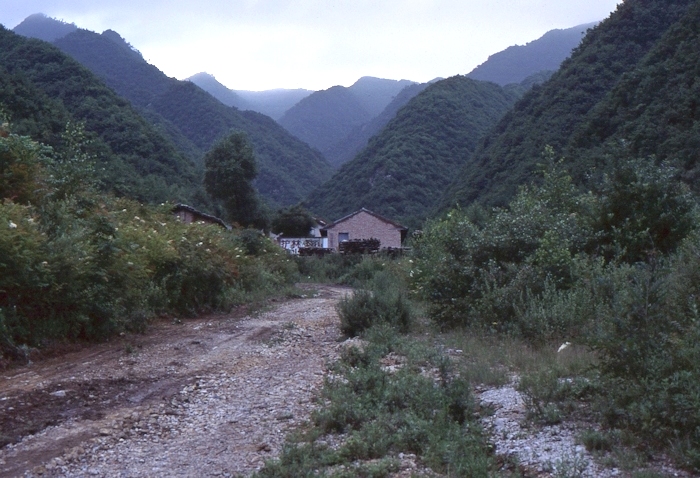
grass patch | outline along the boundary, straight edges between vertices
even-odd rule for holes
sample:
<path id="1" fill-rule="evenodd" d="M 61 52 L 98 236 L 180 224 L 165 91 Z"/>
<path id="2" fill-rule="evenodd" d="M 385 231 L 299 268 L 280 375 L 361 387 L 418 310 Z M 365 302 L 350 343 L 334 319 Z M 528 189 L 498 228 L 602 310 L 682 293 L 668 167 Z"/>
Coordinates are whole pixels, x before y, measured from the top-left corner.
<path id="1" fill-rule="evenodd" d="M 368 329 L 364 335 L 367 345 L 361 350 L 355 347 L 348 348 L 333 368 L 321 395 L 323 406 L 315 412 L 306 433 L 290 438 L 279 459 L 268 463 L 256 476 L 260 477 L 285 476 L 386 476 L 397 468 L 396 459 L 399 453 L 411 453 L 419 457 L 421 464 L 439 473 L 448 473 L 452 476 L 488 476 L 490 461 L 487 445 L 475 415 L 475 408 L 469 385 L 464 379 L 456 377 L 449 358 L 421 342 L 399 334 L 384 323 Z M 401 366 L 393 369 L 385 365 L 387 356 L 401 357 Z"/>

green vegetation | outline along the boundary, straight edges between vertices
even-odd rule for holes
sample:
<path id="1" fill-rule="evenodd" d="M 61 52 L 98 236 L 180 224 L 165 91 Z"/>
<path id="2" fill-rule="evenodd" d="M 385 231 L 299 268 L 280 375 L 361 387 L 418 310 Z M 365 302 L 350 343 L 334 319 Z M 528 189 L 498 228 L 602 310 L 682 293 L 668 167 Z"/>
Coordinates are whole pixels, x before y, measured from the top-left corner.
<path id="1" fill-rule="evenodd" d="M 55 45 L 103 79 L 107 85 L 129 101 L 154 123 L 192 160 L 199 163 L 205 152 L 232 131 L 240 131 L 246 133 L 256 153 L 259 171 L 254 185 L 263 198 L 273 207 L 285 206 L 299 202 L 312 190 L 330 177 L 331 167 L 322 155 L 290 134 L 272 119 L 252 111 L 242 112 L 225 105 L 189 81 L 179 81 L 168 77 L 154 66 L 149 64 L 116 33 L 109 31 L 99 34 L 85 30 L 79 30 L 56 41 Z"/>
<path id="2" fill-rule="evenodd" d="M 287 237 L 307 237 L 311 231 L 316 222 L 309 212 L 298 204 L 287 208 L 280 209 L 272 220 L 271 229 L 274 234 L 281 234 Z"/>
<path id="3" fill-rule="evenodd" d="M 397 280 L 388 272 L 382 271 L 374 274 L 367 288 L 357 290 L 352 295 L 341 300 L 338 307 L 338 312 L 340 319 L 340 330 L 349 337 L 357 336 L 376 324 L 388 324 L 400 332 L 407 332 L 410 328 L 413 321 L 414 312 L 404 290 L 397 284 Z"/>
<path id="4" fill-rule="evenodd" d="M 700 372 L 697 342 L 698 334 L 696 278 L 698 265 L 697 204 L 679 180 L 679 173 L 667 164 L 657 166 L 653 160 L 619 159 L 594 192 L 580 193 L 561 163 L 549 158 L 541 185 L 522 188 L 508 207 L 487 213 L 480 209 L 454 210 L 443 219 L 431 222 L 416 244 L 415 287 L 429 303 L 431 317 L 442 327 L 464 326 L 481 334 L 504 335 L 542 345 L 566 342 L 586 345 L 596 354 L 591 366 L 596 373 L 580 381 L 567 379 L 554 366 L 522 378 L 520 383 L 538 420 L 548 423 L 560 421 L 564 411 L 576 408 L 571 403 L 582 400 L 592 401 L 606 426 L 628 430 L 644 438 L 649 446 L 662 446 L 672 442 L 681 463 L 694 470 L 700 469 L 698 432 L 700 425 L 697 382 Z"/>
<path id="5" fill-rule="evenodd" d="M 617 11 L 588 34 L 580 45 L 549 81 L 527 93 L 481 142 L 474 155 L 462 164 L 460 173 L 442 199 L 442 209 L 446 210 L 456 204 L 467 205 L 475 201 L 488 205 L 504 206 L 515 196 L 520 185 L 527 184 L 534 179 L 540 154 L 547 144 L 569 159 L 574 167 L 585 158 L 580 152 L 570 153 L 566 146 L 576 137 L 578 131 L 596 118 L 596 106 L 622 81 L 637 74 L 635 70 L 668 30 L 685 15 L 693 1 L 689 0 L 628 1 L 619 5 Z M 645 132 L 651 133 L 663 121 L 659 118 L 644 120 Z M 664 69 L 670 80 L 678 70 L 674 68 Z M 586 174 L 592 161 L 587 160 L 582 170 Z M 627 98 L 628 90 L 621 90 L 619 98 Z M 649 78 L 640 72 L 639 80 L 644 82 Z M 659 78 L 655 84 L 661 87 L 666 81 Z M 630 103 L 630 112 L 641 104 Z M 596 154 L 593 159 L 600 161 L 605 158 Z M 577 182 L 585 176 L 576 174 Z M 686 61 L 692 61 L 693 56 L 689 54 Z M 661 104 L 664 108 L 670 104 L 665 101 Z M 608 118 L 605 111 L 599 118 Z M 670 83 L 669 90 L 676 91 Z M 685 87 L 680 94 L 685 96 Z M 628 137 L 625 141 L 636 141 Z"/>
<path id="6" fill-rule="evenodd" d="M 436 191 L 441 191 L 451 182 L 464 160 L 475 149 L 478 138 L 494 125 L 516 99 L 516 94 L 508 92 L 497 85 L 457 76 L 431 85 L 409 102 L 387 126 L 380 135 L 373 138 L 367 147 L 353 160 L 343 166 L 334 177 L 311 195 L 307 201 L 310 210 L 330 219 L 338 218 L 364 207 L 413 227 L 419 226 L 436 205 Z"/>
<path id="7" fill-rule="evenodd" d="M 205 170 L 204 183 L 208 193 L 215 199 L 221 201 L 226 212 L 227 219 L 244 227 L 250 226 L 265 227 L 264 219 L 256 192 L 251 185 L 257 173 L 256 159 L 252 148 L 244 134 L 235 132 L 217 143 L 204 157 Z"/>
<path id="8" fill-rule="evenodd" d="M 323 152 L 333 146 L 347 136 L 354 128 L 362 125 L 371 120 L 372 116 L 362 105 L 357 97 L 347 88 L 340 86 L 335 86 L 326 90 L 316 92 L 303 99 L 289 110 L 280 118 L 279 123 L 298 138 L 315 148 Z"/>
<path id="9" fill-rule="evenodd" d="M 350 159 L 354 154 L 347 158 L 347 149 L 354 147 L 355 141 L 359 141 L 358 149 L 362 147 L 371 136 L 379 131 L 393 115 L 379 126 L 371 124 L 402 90 L 413 83 L 407 80 L 400 81 L 367 77 L 363 77 L 350 87 L 335 86 L 325 90 L 315 92 L 304 98 L 287 110 L 279 120 L 280 124 L 297 137 L 323 153 L 330 163 L 336 166 Z M 375 132 L 365 137 L 363 131 L 368 129 Z M 359 138 L 351 139 L 350 137 L 359 133 Z"/>
<path id="10" fill-rule="evenodd" d="M 200 178 L 192 163 L 181 155 L 169 140 L 136 113 L 134 109 L 105 86 L 87 70 L 49 44 L 36 40 L 28 40 L 0 27 L 0 104 L 5 114 L 9 115 L 16 133 L 29 136 L 61 151 L 65 148 L 61 134 L 68 121 L 83 122 L 89 143 L 88 150 L 98 161 L 96 169 L 104 189 L 119 195 L 154 203 L 165 201 L 186 202 L 203 205 L 207 202 Z"/>
<path id="11" fill-rule="evenodd" d="M 591 112 L 586 121 L 577 131 L 566 146 L 565 154 L 578 159 L 571 169 L 578 177 L 582 177 L 592 168 L 597 166 L 601 157 L 613 155 L 621 147 L 630 155 L 639 157 L 654 156 L 660 161 L 672 160 L 683 169 L 683 180 L 697 192 L 700 169 L 697 152 L 700 142 L 698 123 L 697 100 L 700 89 L 700 68 L 695 60 L 700 52 L 700 35 L 697 30 L 697 25 L 700 20 L 700 5 L 694 3 L 687 11 L 680 21 L 670 27 L 665 34 L 637 66 L 634 71 L 622 76 L 619 82 Z"/>
<path id="12" fill-rule="evenodd" d="M 228 231 L 216 225 L 186 225 L 177 221 L 171 212 L 171 205 L 145 206 L 133 200 L 99 193 L 91 176 L 93 160 L 81 143 L 84 130 L 71 125 L 63 136 L 66 153 L 58 153 L 26 137 L 12 134 L 0 138 L 0 191 L 3 197 L 0 206 L 0 345 L 3 355 L 18 356 L 22 346 L 40 347 L 56 340 L 74 339 L 89 340 L 103 339 L 121 330 L 142 330 L 153 317 L 164 314 L 188 315 L 207 310 L 226 310 L 238 304 L 261 299 L 270 294 L 277 294 L 297 277 L 297 267 L 280 249 L 254 231 Z"/>
<path id="13" fill-rule="evenodd" d="M 354 266 L 354 271 L 363 270 L 364 274 L 355 273 L 363 288 L 339 305 L 341 316 L 353 321 L 359 318 L 358 311 L 369 312 L 357 331 L 363 340 L 345 348 L 339 361 L 334 364 L 321 393 L 322 405 L 314 413 L 308 426 L 289 437 L 280 457 L 270 461 L 255 477 L 335 476 L 342 477 L 384 477 L 400 469 L 399 454 L 414 454 L 416 465 L 450 476 L 487 477 L 492 465 L 487 444 L 477 421 L 476 410 L 469 384 L 459 376 L 448 357 L 409 335 L 400 335 L 398 330 L 409 331 L 412 323 L 400 321 L 394 313 L 386 314 L 401 294 L 405 294 L 404 261 L 391 261 L 386 258 L 365 258 Z M 400 309 L 408 313 L 410 308 L 408 299 L 401 299 L 405 305 Z"/>
<path id="14" fill-rule="evenodd" d="M 333 147 L 324 151 L 324 155 L 333 166 L 338 167 L 353 159 L 362 149 L 366 147 L 370 139 L 380 133 L 384 128 L 410 100 L 424 90 L 430 84 L 426 83 L 420 84 L 412 84 L 403 88 L 383 110 L 369 122 L 353 129 L 345 138 L 333 145 Z"/>

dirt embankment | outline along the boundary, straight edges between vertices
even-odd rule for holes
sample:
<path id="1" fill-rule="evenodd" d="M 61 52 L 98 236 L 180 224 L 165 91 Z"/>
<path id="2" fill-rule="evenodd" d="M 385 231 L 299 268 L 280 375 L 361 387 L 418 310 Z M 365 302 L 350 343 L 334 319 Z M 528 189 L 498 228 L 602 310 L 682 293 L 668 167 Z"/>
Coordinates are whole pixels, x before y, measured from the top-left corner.
<path id="1" fill-rule="evenodd" d="M 180 323 L 158 323 L 143 336 L 130 336 L 0 374 L 0 439 L 9 444 L 0 449 L 0 476 L 225 476 L 252 472 L 280 450 L 286 432 L 309 417 L 315 392 L 322 384 L 326 364 L 337 357 L 339 332 L 335 303 L 349 291 L 342 287 L 317 286 L 308 290 L 308 297 L 284 302 L 271 311 L 247 317 L 210 316 Z"/>

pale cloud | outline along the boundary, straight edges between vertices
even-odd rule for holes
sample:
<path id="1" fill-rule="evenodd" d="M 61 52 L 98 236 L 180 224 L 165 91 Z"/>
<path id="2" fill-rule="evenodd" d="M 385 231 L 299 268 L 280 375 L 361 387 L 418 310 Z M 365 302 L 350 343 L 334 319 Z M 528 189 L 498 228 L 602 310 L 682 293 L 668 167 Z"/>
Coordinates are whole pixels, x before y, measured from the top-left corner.
<path id="1" fill-rule="evenodd" d="M 0 9 L 0 22 L 10 29 L 32 13 L 41 12 L 98 32 L 108 29 L 116 30 L 151 62 L 167 74 L 181 79 L 206 70 L 231 88 L 260 90 L 278 87 L 320 89 L 339 84 L 348 85 L 364 75 L 421 81 L 467 73 L 490 55 L 514 44 L 524 44 L 555 28 L 565 28 L 606 18 L 616 7 L 618 0 L 233 0 L 156 0 L 9 0 L 11 7 Z"/>

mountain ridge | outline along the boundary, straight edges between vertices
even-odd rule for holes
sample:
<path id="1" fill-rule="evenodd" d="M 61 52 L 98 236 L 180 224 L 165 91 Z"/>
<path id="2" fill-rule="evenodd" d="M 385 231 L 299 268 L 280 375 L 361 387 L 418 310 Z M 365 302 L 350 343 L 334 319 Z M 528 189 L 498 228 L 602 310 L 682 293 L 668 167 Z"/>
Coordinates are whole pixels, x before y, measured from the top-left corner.
<path id="1" fill-rule="evenodd" d="M 600 22 L 593 22 L 564 29 L 555 29 L 547 32 L 539 38 L 523 45 L 514 45 L 494 54 L 490 55 L 486 61 L 475 68 L 465 76 L 476 80 L 491 81 L 503 86 L 514 83 L 520 83 L 528 77 L 541 71 L 548 70 L 556 71 L 562 63 L 580 43 L 588 30 L 596 26 Z"/>
<path id="2" fill-rule="evenodd" d="M 434 193 L 447 186 L 461 166 L 464 157 L 472 152 L 478 139 L 507 111 L 519 95 L 490 82 L 482 82 L 458 75 L 429 85 L 402 107 L 381 133 L 373 137 L 367 146 L 352 160 L 344 164 L 330 180 L 311 194 L 306 203 L 309 210 L 331 220 L 341 217 L 363 207 L 401 222 L 410 227 L 418 227 L 433 209 L 439 196 Z"/>
<path id="3" fill-rule="evenodd" d="M 294 137 L 273 121 L 260 121 L 255 117 L 244 115 L 236 109 L 226 106 L 191 82 L 184 82 L 168 77 L 154 66 L 147 63 L 137 51 L 115 32 L 110 31 L 100 34 L 80 28 L 53 43 L 95 73 L 110 87 L 137 107 L 143 115 L 154 121 L 180 145 L 184 143 L 192 159 L 199 160 L 207 149 L 230 130 L 239 130 L 248 133 L 259 161 L 259 174 L 255 182 L 256 188 L 273 206 L 293 204 L 304 198 L 309 191 L 331 176 L 331 167 L 322 155 Z"/>
<path id="4" fill-rule="evenodd" d="M 643 2 L 628 1 L 619 5 L 614 13 L 590 32 L 550 80 L 528 92 L 502 119 L 488 135 L 483 138 L 478 148 L 446 191 L 441 202 L 442 211 L 456 204 L 467 205 L 475 201 L 490 206 L 503 206 L 512 198 L 520 185 L 526 184 L 536 178 L 535 172 L 542 153 L 548 144 L 558 153 L 563 152 L 569 139 L 589 118 L 590 111 L 616 86 L 626 72 L 631 72 L 652 48 L 667 29 L 681 18 L 692 0 L 670 0 L 666 2 L 653 1 Z"/>

